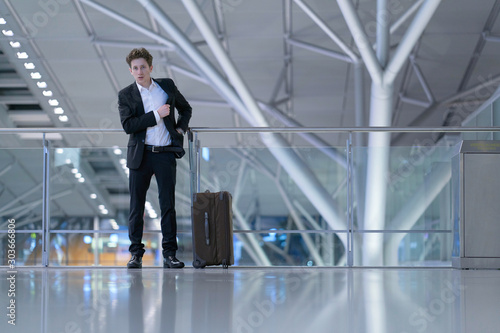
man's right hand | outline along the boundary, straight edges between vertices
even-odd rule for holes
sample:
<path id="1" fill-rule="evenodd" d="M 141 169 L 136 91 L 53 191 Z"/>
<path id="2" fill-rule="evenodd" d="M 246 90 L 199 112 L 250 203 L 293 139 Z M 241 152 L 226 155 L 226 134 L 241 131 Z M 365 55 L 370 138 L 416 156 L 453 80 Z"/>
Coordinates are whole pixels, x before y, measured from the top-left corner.
<path id="1" fill-rule="evenodd" d="M 168 104 L 163 104 L 157 111 L 161 119 L 169 115 L 170 113 L 170 105 Z"/>

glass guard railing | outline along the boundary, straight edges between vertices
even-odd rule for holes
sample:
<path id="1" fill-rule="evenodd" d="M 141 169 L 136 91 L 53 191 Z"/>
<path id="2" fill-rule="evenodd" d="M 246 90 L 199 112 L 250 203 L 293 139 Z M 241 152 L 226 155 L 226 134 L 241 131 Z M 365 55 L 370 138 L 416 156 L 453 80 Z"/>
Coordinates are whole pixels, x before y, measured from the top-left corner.
<path id="1" fill-rule="evenodd" d="M 233 215 L 235 266 L 451 266 L 452 234 L 452 206 L 451 165 L 455 147 L 466 134 L 499 133 L 500 128 L 476 128 L 435 128 L 419 129 L 397 128 L 243 128 L 221 129 L 194 128 L 189 133 L 192 140 L 186 140 L 187 156 L 177 161 L 176 207 L 178 225 L 179 258 L 189 264 L 192 260 L 191 216 L 191 192 L 228 190 L 233 196 Z M 17 131 L 0 129 L 0 265 L 8 265 L 9 230 L 15 228 L 16 265 L 21 266 L 124 266 L 130 257 L 127 226 L 129 202 L 127 169 L 125 163 L 127 137 L 121 130 L 51 129 Z M 144 237 L 147 250 L 144 259 L 145 266 L 161 266 L 161 238 L 156 184 L 154 178 L 148 193 Z M 404 133 L 411 138 L 410 144 L 386 147 L 367 147 L 364 143 L 371 132 L 395 136 Z M 377 182 L 367 178 L 367 166 L 374 167 L 368 156 L 387 156 L 385 168 Z M 29 142 L 19 136 L 30 132 L 34 139 Z M 383 219 L 378 218 L 377 204 L 383 209 Z M 279 136 L 279 141 L 269 136 Z"/>

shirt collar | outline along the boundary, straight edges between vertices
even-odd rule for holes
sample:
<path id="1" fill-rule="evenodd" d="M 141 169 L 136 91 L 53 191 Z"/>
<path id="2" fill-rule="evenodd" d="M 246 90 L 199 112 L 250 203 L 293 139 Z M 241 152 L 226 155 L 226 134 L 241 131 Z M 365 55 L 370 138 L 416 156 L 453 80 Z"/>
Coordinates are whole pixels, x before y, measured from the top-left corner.
<path id="1" fill-rule="evenodd" d="M 157 84 L 153 78 L 151 78 L 151 84 L 149 88 L 149 89 L 146 88 L 142 86 L 136 82 L 135 82 L 138 88 L 139 92 L 142 92 L 144 90 L 149 90 L 150 91 L 156 87 L 157 87 Z"/>

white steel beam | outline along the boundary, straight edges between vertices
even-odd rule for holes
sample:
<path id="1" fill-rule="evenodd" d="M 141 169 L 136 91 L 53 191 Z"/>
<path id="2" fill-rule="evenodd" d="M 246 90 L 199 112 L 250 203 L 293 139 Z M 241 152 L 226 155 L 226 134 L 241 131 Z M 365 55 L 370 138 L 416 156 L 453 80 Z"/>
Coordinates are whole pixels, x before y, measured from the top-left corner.
<path id="1" fill-rule="evenodd" d="M 331 30 L 328 26 L 314 11 L 311 7 L 307 5 L 304 1 L 300 0 L 294 0 L 295 3 L 310 17 L 327 36 L 335 42 L 350 59 L 354 62 L 358 62 L 360 59 L 359 55 L 355 53 L 355 51 L 350 48 L 339 36 Z"/>
<path id="2" fill-rule="evenodd" d="M 336 0 L 354 39 L 362 58 L 373 81 L 378 84 L 382 84 L 382 76 L 383 72 L 369 41 L 360 20 L 352 3 L 351 0 Z"/>
<path id="3" fill-rule="evenodd" d="M 417 42 L 442 0 L 426 0 L 419 9 L 416 15 L 399 44 L 393 56 L 390 60 L 384 73 L 383 82 L 386 84 L 392 84 L 403 65 L 407 61 L 411 51 Z"/>

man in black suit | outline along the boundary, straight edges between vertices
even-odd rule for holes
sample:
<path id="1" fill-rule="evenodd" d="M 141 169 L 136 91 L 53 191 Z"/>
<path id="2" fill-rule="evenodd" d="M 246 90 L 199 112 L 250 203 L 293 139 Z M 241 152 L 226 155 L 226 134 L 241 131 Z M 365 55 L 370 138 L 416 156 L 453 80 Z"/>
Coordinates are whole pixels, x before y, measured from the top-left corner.
<path id="1" fill-rule="evenodd" d="M 157 181 L 161 214 L 162 250 L 164 259 L 163 264 L 165 268 L 181 268 L 185 265 L 176 258 L 177 244 L 176 236 L 177 230 L 175 206 L 176 160 L 184 155 L 183 142 L 183 135 L 187 130 L 192 111 L 191 107 L 184 97 L 179 91 L 171 79 L 152 79 L 150 75 L 153 69 L 152 62 L 153 57 L 145 48 L 132 50 L 126 58 L 130 72 L 134 76 L 135 82 L 121 90 L 118 95 L 118 104 L 121 122 L 124 129 L 129 136 L 127 155 L 127 166 L 129 170 L 130 209 L 129 222 L 129 231 L 131 259 L 127 264 L 127 268 L 142 268 L 142 257 L 145 251 L 142 241 L 146 195 L 153 173 Z M 178 109 L 178 117 L 176 121 L 174 109 Z"/>

